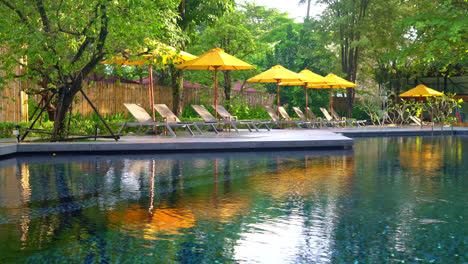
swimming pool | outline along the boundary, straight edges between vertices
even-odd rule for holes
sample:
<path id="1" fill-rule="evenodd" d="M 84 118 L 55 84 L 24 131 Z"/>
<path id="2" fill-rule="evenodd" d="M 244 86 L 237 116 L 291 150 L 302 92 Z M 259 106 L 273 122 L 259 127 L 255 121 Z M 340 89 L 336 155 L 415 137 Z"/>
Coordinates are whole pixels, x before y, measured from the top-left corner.
<path id="1" fill-rule="evenodd" d="M 462 263 L 467 261 L 468 206 L 468 137 L 447 137 L 373 138 L 356 140 L 354 150 L 335 151 L 259 152 L 252 153 L 170 154 L 72 156 L 68 155 L 20 157 L 0 161 L 0 262 L 36 263 L 40 262 L 93 263 L 311 263 Z"/>

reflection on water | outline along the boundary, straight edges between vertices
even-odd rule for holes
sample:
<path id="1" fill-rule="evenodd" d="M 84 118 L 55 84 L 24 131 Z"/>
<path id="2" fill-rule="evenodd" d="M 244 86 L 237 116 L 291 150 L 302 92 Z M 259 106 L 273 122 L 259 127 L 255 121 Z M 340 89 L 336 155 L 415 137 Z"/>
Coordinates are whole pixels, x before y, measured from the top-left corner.
<path id="1" fill-rule="evenodd" d="M 0 161 L 0 262 L 68 262 L 72 263 L 91 262 L 214 263 L 391 263 L 412 262 L 461 263 L 466 261 L 467 214 L 464 209 L 468 204 L 466 179 L 468 138 L 455 137 L 409 138 L 377 138 L 356 140 L 355 151 L 327 152 L 305 152 L 231 153 L 166 155 L 24 157 Z"/>

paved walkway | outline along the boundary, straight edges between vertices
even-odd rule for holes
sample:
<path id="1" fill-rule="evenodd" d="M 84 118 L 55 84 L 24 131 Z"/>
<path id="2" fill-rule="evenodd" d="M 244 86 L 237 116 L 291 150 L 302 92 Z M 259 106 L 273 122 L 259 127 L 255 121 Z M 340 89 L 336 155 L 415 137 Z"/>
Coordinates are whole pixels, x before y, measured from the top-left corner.
<path id="1" fill-rule="evenodd" d="M 229 151 L 254 151 L 274 149 L 288 150 L 301 149 L 347 149 L 352 148 L 354 141 L 350 138 L 359 137 L 396 136 L 418 136 L 447 135 L 468 135 L 468 128 L 457 127 L 452 129 L 447 127 L 442 130 L 438 127 L 433 128 L 429 126 L 423 128 L 413 126 L 409 127 L 376 127 L 354 128 L 322 129 L 276 129 L 254 133 L 243 131 L 239 133 L 231 132 L 223 132 L 218 135 L 208 132 L 201 136 L 192 137 L 181 131 L 176 138 L 161 136 L 124 136 L 117 142 L 111 139 L 98 139 L 97 141 L 77 142 L 38 143 L 26 142 L 15 144 L 13 139 L 0 139 L 0 157 L 17 153 L 53 153 L 57 152 L 78 153 L 108 152 L 127 153 L 156 152 L 173 152 L 177 153 L 192 152 Z"/>
<path id="2" fill-rule="evenodd" d="M 188 136 L 180 135 L 176 138 L 159 136 L 124 136 L 117 142 L 107 139 L 98 139 L 97 141 L 81 142 L 70 142 L 42 143 L 23 142 L 19 144 L 0 144 L 0 156 L 17 153 L 43 153 L 66 152 L 72 153 L 79 152 L 83 153 L 90 152 L 120 152 L 124 153 L 135 152 L 174 152 L 193 151 L 200 152 L 233 150 L 231 151 L 249 151 L 273 149 L 342 149 L 351 148 L 355 142 L 351 139 L 327 130 L 272 130 L 270 131 L 252 133 L 248 132 L 232 133 L 224 132 L 218 135 L 211 133 L 206 133 L 202 136 Z"/>

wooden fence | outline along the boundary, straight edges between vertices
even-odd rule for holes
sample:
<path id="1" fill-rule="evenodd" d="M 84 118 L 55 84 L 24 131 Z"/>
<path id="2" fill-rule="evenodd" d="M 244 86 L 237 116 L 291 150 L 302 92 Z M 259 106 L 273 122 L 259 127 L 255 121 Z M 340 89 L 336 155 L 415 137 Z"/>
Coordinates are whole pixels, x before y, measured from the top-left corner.
<path id="1" fill-rule="evenodd" d="M 134 103 L 142 105 L 146 109 L 150 109 L 148 85 L 144 85 L 124 83 L 120 84 L 103 82 L 95 82 L 90 85 L 90 82 L 83 82 L 83 90 L 102 115 L 109 115 L 116 113 L 127 112 L 123 104 L 124 103 Z M 154 102 L 165 104 L 172 108 L 172 91 L 171 87 L 161 86 L 154 85 Z M 79 92 L 76 97 L 76 101 L 72 107 L 72 113 L 79 113 L 83 115 L 92 114 L 93 110 L 87 101 L 82 96 Z"/>
<path id="2" fill-rule="evenodd" d="M 83 89 L 87 95 L 102 115 L 109 115 L 124 112 L 127 116 L 127 112 L 122 103 L 134 103 L 142 105 L 146 109 L 150 109 L 148 93 L 148 85 L 133 84 L 125 83 L 120 84 L 104 82 L 93 82 L 85 81 L 83 84 Z M 2 95 L 9 98 L 0 100 L 0 121 L 7 121 L 14 122 L 27 121 L 28 114 L 27 103 L 27 95 L 21 91 L 22 83 L 11 83 L 9 87 L 1 91 Z M 214 89 L 203 89 L 185 88 L 182 94 L 182 102 L 184 106 L 193 103 L 212 103 L 213 97 Z M 242 96 L 242 100 L 250 106 L 265 105 L 272 105 L 276 95 L 258 92 L 245 92 Z M 154 102 L 166 104 L 172 109 L 173 105 L 172 87 L 154 85 Z M 83 115 L 92 114 L 93 110 L 86 100 L 78 92 L 75 102 L 72 107 L 73 114 L 79 113 Z M 224 99 L 224 94 L 221 88 L 218 92 L 218 102 L 222 103 Z M 240 91 L 232 91 L 232 97 L 240 96 Z M 34 97 L 34 100 L 39 101 L 40 97 Z"/>
<path id="3" fill-rule="evenodd" d="M 28 120 L 28 97 L 24 91 L 25 82 L 10 82 L 8 87 L 4 87 L 0 92 L 0 122 L 4 122 L 7 121 L 16 123 Z"/>
<path id="4" fill-rule="evenodd" d="M 234 103 L 240 101 L 245 103 L 252 107 L 260 105 L 272 105 L 275 100 L 276 96 L 275 94 L 264 93 L 259 91 L 260 92 L 246 92 L 242 93 L 239 91 L 231 91 L 231 99 Z M 209 104 L 213 104 L 214 93 L 214 89 L 198 88 L 200 89 L 190 88 L 185 88 L 183 92 L 183 102 L 184 106 L 194 103 L 197 104 L 204 103 Z M 225 101 L 225 97 L 224 91 L 218 89 L 218 103 L 221 104 Z"/>

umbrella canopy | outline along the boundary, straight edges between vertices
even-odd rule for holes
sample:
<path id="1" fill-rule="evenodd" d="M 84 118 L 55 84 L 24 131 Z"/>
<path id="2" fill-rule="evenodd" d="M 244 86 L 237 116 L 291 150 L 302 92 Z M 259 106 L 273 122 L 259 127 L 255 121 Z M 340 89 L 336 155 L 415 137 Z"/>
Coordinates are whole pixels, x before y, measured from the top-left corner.
<path id="1" fill-rule="evenodd" d="M 215 47 L 195 59 L 181 64 L 175 67 L 180 69 L 195 70 L 213 70 L 215 78 L 215 94 L 214 98 L 215 112 L 215 117 L 217 118 L 217 78 L 217 70 L 235 70 L 254 69 L 255 67 L 235 57 L 224 52 L 224 50 L 219 48 Z"/>
<path id="2" fill-rule="evenodd" d="M 268 70 L 257 75 L 247 80 L 249 82 L 272 83 L 277 83 L 277 111 L 279 116 L 279 89 L 280 83 L 285 82 L 303 82 L 309 80 L 306 77 L 289 70 L 280 65 L 277 65 L 272 67 Z"/>
<path id="3" fill-rule="evenodd" d="M 325 77 L 324 77 L 313 72 L 307 69 L 305 69 L 301 71 L 300 70 L 299 74 L 307 78 L 309 80 L 302 82 L 284 82 L 280 83 L 280 85 L 299 86 L 304 86 L 305 94 L 305 106 L 307 110 L 308 105 L 308 101 L 307 88 L 315 88 L 313 87 L 309 87 L 309 85 L 323 85 L 327 84 Z M 306 119 L 308 119 L 308 111 L 306 111 Z"/>
<path id="4" fill-rule="evenodd" d="M 153 54 L 145 54 L 141 56 L 137 57 L 130 58 L 126 58 L 121 54 L 111 58 L 102 62 L 102 64 L 132 65 L 148 65 L 149 77 L 149 103 L 152 110 L 152 115 L 154 121 L 155 119 L 153 81 L 151 65 L 157 63 L 159 58 L 164 66 L 168 62 L 166 61 L 170 60 L 174 63 L 178 63 L 195 59 L 197 57 L 189 53 L 182 51 L 177 51 L 177 49 L 159 42 L 155 42 L 155 50 L 151 52 Z M 148 52 L 148 48 L 145 48 L 142 53 Z M 126 50 L 127 54 L 130 51 Z"/>
<path id="5" fill-rule="evenodd" d="M 411 89 L 410 90 L 399 95 L 401 97 L 426 97 L 439 96 L 443 96 L 444 94 L 435 90 L 432 89 L 422 84 L 418 85 L 415 88 Z"/>
<path id="6" fill-rule="evenodd" d="M 326 79 L 322 76 L 315 73 L 307 69 L 302 70 L 298 73 L 308 79 L 306 81 L 298 82 L 281 82 L 280 85 L 298 86 L 307 85 L 309 89 L 310 88 L 316 88 L 316 87 L 312 85 L 326 85 L 327 83 Z"/>
<path id="7" fill-rule="evenodd" d="M 354 83 L 346 80 L 332 73 L 331 73 L 324 77 L 326 82 L 326 84 L 322 85 L 315 85 L 313 84 L 307 86 L 310 88 L 352 88 L 358 86 Z"/>
<path id="8" fill-rule="evenodd" d="M 146 42 L 147 44 L 152 46 L 151 52 L 148 48 L 141 49 L 140 53 L 144 55 L 127 58 L 122 54 L 120 54 L 102 62 L 104 64 L 131 65 L 141 65 L 154 64 L 158 63 L 158 58 L 162 64 L 167 64 L 167 61 L 170 60 L 174 63 L 178 63 L 188 61 L 197 58 L 196 56 L 184 51 L 179 51 L 173 47 L 157 41 L 147 39 Z M 128 49 L 123 52 L 129 55 L 130 51 Z"/>
<path id="9" fill-rule="evenodd" d="M 420 84 L 406 92 L 399 95 L 401 97 L 409 97 L 418 98 L 420 102 L 421 100 L 422 102 L 423 98 L 428 97 L 443 96 L 444 94 L 435 90 L 432 89 L 422 84 Z M 421 111 L 420 117 L 421 123 L 421 127 L 423 123 L 423 114 Z"/>
<path id="10" fill-rule="evenodd" d="M 111 58 L 102 62 L 104 64 L 130 65 L 143 65 L 154 64 L 158 63 L 158 59 L 152 57 L 157 57 L 150 54 L 145 54 L 141 56 L 129 58 L 125 58 L 122 54 Z M 174 63 L 178 63 L 191 60 L 197 58 L 196 56 L 186 52 L 182 51 L 177 52 L 176 48 L 169 47 L 168 53 L 157 56 L 161 58 L 161 64 L 167 64 L 167 61 L 170 60 Z M 147 52 L 146 48 L 143 52 Z"/>
<path id="11" fill-rule="evenodd" d="M 334 88 L 352 88 L 358 86 L 354 83 L 346 80 L 332 73 L 331 73 L 324 77 L 327 83 L 326 85 L 317 85 L 311 84 L 313 85 L 309 85 L 306 87 L 313 88 L 329 88 L 330 90 L 330 109 L 328 110 L 332 111 L 333 107 L 333 103 L 332 90 Z"/>

